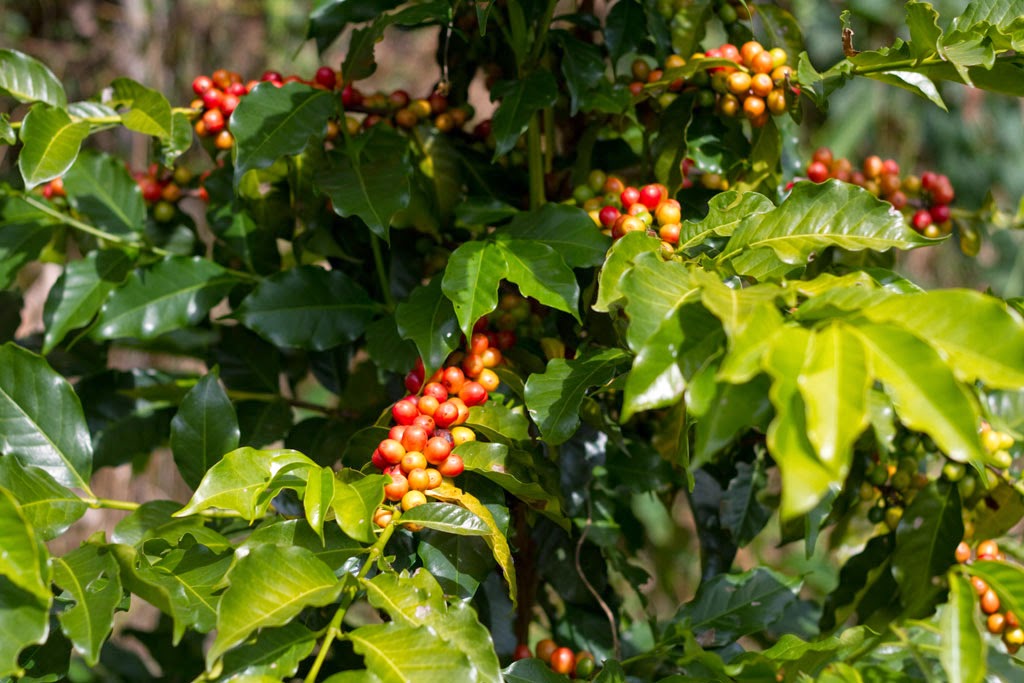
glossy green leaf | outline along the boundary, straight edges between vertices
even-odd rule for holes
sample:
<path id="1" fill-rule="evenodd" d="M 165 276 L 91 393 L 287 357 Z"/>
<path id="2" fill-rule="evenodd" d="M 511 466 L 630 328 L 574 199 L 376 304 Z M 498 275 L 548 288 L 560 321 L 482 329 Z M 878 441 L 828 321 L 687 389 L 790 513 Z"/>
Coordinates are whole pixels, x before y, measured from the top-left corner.
<path id="1" fill-rule="evenodd" d="M 701 287 L 693 281 L 690 268 L 677 261 L 664 262 L 656 252 L 647 252 L 636 257 L 634 266 L 623 279 L 621 291 L 626 297 L 625 311 L 630 321 L 626 334 L 629 347 L 638 352 L 672 311 L 687 303 L 699 300 Z"/>
<path id="2" fill-rule="evenodd" d="M 127 111 L 121 113 L 122 124 L 130 130 L 160 138 L 170 138 L 172 131 L 172 113 L 170 104 L 163 94 L 128 78 L 117 78 L 112 83 L 114 103 L 128 107 Z"/>
<path id="3" fill-rule="evenodd" d="M 717 276 L 697 269 L 693 274 L 694 282 L 701 286 L 701 300 L 704 306 L 718 318 L 728 339 L 728 351 L 719 371 L 719 378 L 735 383 L 745 383 L 760 372 L 759 361 L 771 341 L 772 334 L 782 325 L 782 318 L 777 300 L 781 292 L 776 286 L 767 284 L 738 289 L 727 286 Z"/>
<path id="4" fill-rule="evenodd" d="M 350 23 L 359 23 L 373 20 L 383 13 L 400 5 L 402 0 L 317 0 L 309 17 L 306 39 L 316 38 L 317 50 L 322 54 Z"/>
<path id="5" fill-rule="evenodd" d="M 336 481 L 333 503 L 337 523 L 344 533 L 352 538 L 369 544 L 375 540 L 374 527 L 372 520 L 374 512 L 384 499 L 384 488 L 389 480 L 388 475 L 372 474 L 349 482 Z"/>
<path id="6" fill-rule="evenodd" d="M 891 248 L 907 249 L 923 246 L 931 242 L 906 226 L 901 214 L 885 202 L 859 187 L 833 180 L 818 184 L 807 182 L 797 183 L 788 198 L 774 210 L 747 218 L 736 229 L 716 260 L 721 263 L 729 262 L 736 272 L 761 280 L 780 277 L 790 270 L 805 265 L 812 256 L 830 246 L 855 251 L 869 249 L 882 252 Z"/>
<path id="7" fill-rule="evenodd" d="M 197 487 L 205 474 L 226 453 L 238 447 L 240 433 L 234 408 L 220 384 L 218 372 L 214 371 L 202 377 L 183 399 L 171 424 L 170 445 L 175 463 L 185 482 L 193 489 Z"/>
<path id="8" fill-rule="evenodd" d="M 855 612 L 859 622 L 864 623 L 883 606 L 877 603 L 884 600 L 884 613 L 892 609 L 898 612 L 900 607 L 893 598 L 899 589 L 891 572 L 891 556 L 895 542 L 893 534 L 884 534 L 869 539 L 862 551 L 848 559 L 840 570 L 838 584 L 826 600 L 821 621 L 822 629 L 831 629 L 838 623 L 843 623 Z"/>
<path id="9" fill-rule="evenodd" d="M 543 243 L 557 251 L 570 268 L 577 268 L 601 265 L 612 242 L 610 238 L 602 234 L 588 214 L 580 208 L 556 203 L 549 203 L 534 211 L 517 213 L 509 224 L 500 228 L 496 234 L 498 241 L 515 240 L 529 240 Z"/>
<path id="10" fill-rule="evenodd" d="M 365 554 L 365 549 L 363 545 L 345 535 L 337 526 L 329 524 L 324 526 L 322 540 L 304 519 L 285 519 L 275 518 L 258 526 L 238 548 L 246 552 L 259 545 L 270 544 L 285 547 L 300 547 L 310 551 L 320 560 L 336 572 L 353 559 Z"/>
<path id="11" fill-rule="evenodd" d="M 442 277 L 435 277 L 428 285 L 417 287 L 410 295 L 407 301 L 398 305 L 396 311 L 399 332 L 402 337 L 414 342 L 427 371 L 431 373 L 438 368 L 459 343 L 459 325 L 452 303 L 442 292 Z"/>
<path id="12" fill-rule="evenodd" d="M 522 79 L 502 81 L 495 84 L 491 89 L 491 102 L 501 100 L 492 118 L 492 129 L 496 143 L 494 154 L 495 159 L 506 154 L 514 148 L 521 135 L 526 132 L 531 117 L 542 108 L 553 106 L 558 98 L 558 86 L 550 71 L 536 70 Z"/>
<path id="13" fill-rule="evenodd" d="M 224 656 L 219 681 L 239 681 L 235 676 L 250 675 L 262 675 L 273 676 L 275 681 L 293 676 L 296 672 L 301 661 L 310 655 L 316 644 L 316 634 L 298 621 L 293 621 L 279 628 L 262 628 L 253 640 L 229 651 Z"/>
<path id="14" fill-rule="evenodd" d="M 957 486 L 946 481 L 941 480 L 931 482 L 918 492 L 906 509 L 896 530 L 896 541 L 892 559 L 893 572 L 900 589 L 900 598 L 912 616 L 923 616 L 930 612 L 942 589 L 931 579 L 944 575 L 947 569 L 955 564 L 954 552 L 963 535 L 961 501 Z"/>
<path id="15" fill-rule="evenodd" d="M 579 413 L 586 391 L 605 384 L 615 377 L 628 357 L 620 349 L 608 349 L 584 354 L 574 360 L 554 359 L 550 361 L 544 373 L 532 374 L 526 383 L 525 400 L 531 416 L 539 428 L 543 439 L 554 446 L 568 440 L 580 425 Z"/>
<path id="16" fill-rule="evenodd" d="M 503 250 L 491 242 L 471 241 L 461 245 L 450 255 L 441 284 L 442 290 L 451 301 L 461 329 L 466 338 L 471 337 L 474 325 L 482 316 L 494 311 L 498 303 L 498 286 L 507 273 L 507 266 Z"/>
<path id="17" fill-rule="evenodd" d="M 643 5 L 637 0 L 622 0 L 614 5 L 608 15 L 604 30 L 604 36 L 612 61 L 616 61 L 626 53 L 638 49 L 647 34 L 647 26 Z"/>
<path id="18" fill-rule="evenodd" d="M 146 208 L 138 184 L 127 171 L 124 162 L 114 157 L 86 150 L 81 153 L 63 178 L 69 202 L 75 210 L 87 217 L 93 225 L 113 234 L 137 234 L 145 230 Z"/>
<path id="19" fill-rule="evenodd" d="M 969 573 L 973 576 L 981 577 L 999 597 L 1003 611 L 1011 611 L 1015 614 L 1024 613 L 1024 569 L 1013 563 L 991 560 L 981 560 L 973 563 L 969 568 Z"/>
<path id="20" fill-rule="evenodd" d="M 493 556 L 484 539 L 480 537 L 455 535 L 426 530 L 416 533 L 419 541 L 416 549 L 423 566 L 439 583 L 447 594 L 464 599 L 472 598 L 476 594 L 479 587 L 494 570 L 495 564 Z"/>
<path id="21" fill-rule="evenodd" d="M 614 304 L 621 302 L 624 295 L 622 291 L 623 278 L 632 268 L 637 257 L 646 252 L 659 252 L 661 240 L 649 236 L 644 232 L 637 231 L 626 235 L 613 243 L 607 254 L 599 275 L 598 297 L 591 308 L 600 312 L 609 312 Z"/>
<path id="22" fill-rule="evenodd" d="M 303 506 L 307 522 L 317 535 L 323 538 L 323 526 L 334 499 L 336 479 L 333 470 L 328 467 L 310 471 L 303 497 Z"/>
<path id="23" fill-rule="evenodd" d="M 316 266 L 299 266 L 273 276 L 261 282 L 236 310 L 235 315 L 241 323 L 278 346 L 325 350 L 353 340 L 362 334 L 372 318 L 375 307 L 365 290 L 340 270 L 329 270 Z"/>
<path id="24" fill-rule="evenodd" d="M 63 86 L 50 69 L 37 59 L 20 51 L 4 48 L 0 53 L 0 91 L 22 103 L 43 102 L 55 107 L 66 108 L 67 100 Z"/>
<path id="25" fill-rule="evenodd" d="M 110 293 L 125 281 L 132 267 L 132 262 L 128 254 L 120 250 L 93 250 L 82 259 L 69 262 L 48 295 L 43 313 L 46 329 L 42 352 L 47 355 L 72 331 L 88 324 L 102 307 Z"/>
<path id="26" fill-rule="evenodd" d="M 489 401 L 483 405 L 471 407 L 466 426 L 484 435 L 489 441 L 508 444 L 514 441 L 525 441 L 530 439 L 528 419 L 521 412 L 517 412 L 502 404 L 495 401 Z"/>
<path id="27" fill-rule="evenodd" d="M 93 335 L 97 339 L 112 339 L 124 337 L 152 339 L 166 332 L 193 325 L 204 318 L 212 307 L 235 286 L 237 280 L 216 263 L 200 257 L 169 256 L 150 267 L 138 269 L 131 274 L 124 285 L 112 293 L 100 312 Z"/>
<path id="28" fill-rule="evenodd" d="M 479 536 L 488 535 L 492 532 L 479 517 L 470 511 L 456 505 L 441 503 L 429 503 L 414 508 L 403 514 L 401 519 L 403 523 L 414 523 L 423 527 L 451 534 L 471 536 Z"/>
<path id="29" fill-rule="evenodd" d="M 570 314 L 579 321 L 579 287 L 575 275 L 557 250 L 543 243 L 535 241 L 510 239 L 498 242 L 507 265 L 506 278 L 519 286 L 520 292 L 525 296 L 534 298 L 542 304 Z"/>
<path id="30" fill-rule="evenodd" d="M 982 636 L 982 627 L 979 622 L 976 595 L 968 579 L 958 573 L 950 572 L 948 577 L 949 589 L 949 598 L 939 617 L 942 646 L 939 652 L 939 658 L 950 683 L 980 683 L 985 680 L 987 644 Z"/>
<path id="31" fill-rule="evenodd" d="M 973 290 L 958 289 L 937 291 L 908 296 L 891 297 L 863 311 L 863 315 L 874 322 L 894 324 L 904 328 L 932 346 L 949 359 L 949 365 L 959 380 L 969 383 L 978 380 L 993 388 L 1013 389 L 1024 387 L 1024 320 L 1010 312 L 1005 303 L 995 298 Z"/>
<path id="32" fill-rule="evenodd" d="M 17 457 L 24 465 L 40 467 L 61 484 L 90 491 L 88 483 L 92 469 L 92 445 L 80 402 L 71 385 L 42 358 L 12 343 L 0 346 L 0 424 L 5 425 L 0 432 L 0 452 L 5 457 Z"/>
<path id="33" fill-rule="evenodd" d="M 381 318 L 368 325 L 366 331 L 366 349 L 374 363 L 380 368 L 398 373 L 408 372 L 415 365 L 415 360 L 419 357 L 415 345 L 401 337 L 398 332 L 397 321 L 393 314 Z"/>
<path id="34" fill-rule="evenodd" d="M 956 381 L 947 365 L 931 347 L 914 336 L 892 325 L 863 325 L 855 328 L 869 354 L 876 378 L 884 384 L 900 418 L 907 427 L 927 433 L 947 456 L 960 462 L 983 463 L 984 455 L 977 430 L 980 419 L 977 402 L 964 386 Z"/>
<path id="35" fill-rule="evenodd" d="M 708 645 L 720 647 L 733 642 L 740 637 L 764 630 L 781 617 L 785 609 L 797 600 L 794 590 L 796 586 L 795 582 L 777 575 L 766 569 L 757 569 L 741 574 L 722 574 L 702 582 L 693 601 L 684 605 L 673 619 L 679 625 L 704 635 L 702 641 Z"/>
<path id="36" fill-rule="evenodd" d="M 694 448 L 690 466 L 697 467 L 714 460 L 717 454 L 741 438 L 753 427 L 763 428 L 771 416 L 771 405 L 768 399 L 768 380 L 762 375 L 747 383 L 737 384 L 722 382 L 716 385 L 714 394 L 698 412 L 696 407 L 691 407 L 691 412 L 697 417 Z M 694 389 L 687 394 L 688 405 L 694 403 Z"/>
<path id="37" fill-rule="evenodd" d="M 49 588 L 50 570 L 46 563 L 48 552 L 28 522 L 17 501 L 10 492 L 0 488 L 0 547 L 3 551 L 0 555 L 0 575 L 11 581 L 17 588 L 29 592 L 42 602 L 47 603 L 51 596 Z"/>
<path id="38" fill-rule="evenodd" d="M 562 70 L 570 96 L 570 112 L 573 116 L 582 108 L 587 108 L 590 103 L 587 95 L 602 83 L 607 83 L 606 74 L 606 64 L 600 50 L 596 45 L 580 40 L 567 31 L 551 31 L 552 36 L 562 50 Z"/>
<path id="39" fill-rule="evenodd" d="M 217 661 L 226 651 L 242 643 L 254 630 L 287 624 L 305 607 L 327 605 L 335 599 L 343 587 L 329 567 L 315 557 L 311 552 L 298 547 L 286 548 L 274 545 L 262 545 L 254 548 L 245 556 L 239 559 L 227 574 L 228 587 L 217 605 L 217 636 L 206 656 L 208 666 Z"/>
<path id="40" fill-rule="evenodd" d="M 778 464 L 782 480 L 782 498 L 780 512 L 784 521 L 812 509 L 831 487 L 838 487 L 844 479 L 846 463 L 834 463 L 832 467 L 819 459 L 807 436 L 806 407 L 799 392 L 798 379 L 810 343 L 811 333 L 803 328 L 786 327 L 777 334 L 763 361 L 764 368 L 774 379 L 768 395 L 775 409 L 775 416 L 770 423 L 767 434 L 767 445 L 769 451 Z"/>
<path id="41" fill-rule="evenodd" d="M 390 224 L 397 213 L 409 205 L 411 198 L 410 177 L 413 171 L 408 158 L 408 140 L 385 127 L 378 127 L 368 134 L 349 141 L 343 153 L 328 155 L 326 166 L 317 170 L 316 186 L 330 198 L 334 211 L 342 216 L 358 216 L 379 237 L 388 242 Z"/>
<path id="42" fill-rule="evenodd" d="M 743 462 L 736 463 L 737 474 L 730 482 L 722 499 L 721 510 L 721 524 L 738 546 L 747 546 L 766 525 L 772 512 L 760 502 L 759 495 L 767 485 L 763 460 L 759 459 L 752 464 Z"/>
<path id="43" fill-rule="evenodd" d="M 172 114 L 171 125 L 171 133 L 169 138 L 160 141 L 159 150 L 159 161 L 166 167 L 173 167 L 177 159 L 187 152 L 193 142 L 193 124 L 187 115 L 181 112 L 176 112 Z"/>
<path id="44" fill-rule="evenodd" d="M 54 583 L 67 592 L 76 604 L 58 615 L 64 633 L 90 666 L 95 666 L 99 659 L 101 648 L 112 630 L 114 613 L 123 598 L 118 565 L 113 556 L 99 546 L 87 544 L 61 557 L 51 558 Z"/>
<path id="45" fill-rule="evenodd" d="M 469 660 L 474 670 L 473 680 L 499 683 L 501 679 L 498 661 L 490 635 L 477 619 L 475 612 L 467 603 L 455 602 L 449 606 L 445 605 L 441 587 L 428 572 L 421 570 L 411 577 L 382 574 L 369 581 L 363 582 L 369 600 L 374 606 L 387 612 L 394 622 L 405 627 L 428 626 L 453 649 L 463 653 Z M 418 506 L 414 511 L 427 506 Z"/>
<path id="46" fill-rule="evenodd" d="M 404 683 L 411 680 L 420 683 L 449 683 L 456 680 L 467 681 L 476 680 L 476 672 L 467 656 L 458 650 L 454 649 L 432 629 L 425 626 L 411 627 L 392 624 L 362 626 L 346 634 L 356 652 L 364 656 L 368 670 L 374 674 L 384 683 Z"/>
<path id="47" fill-rule="evenodd" d="M 0 576 L 0 676 L 12 675 L 19 671 L 18 658 L 19 652 L 31 645 L 45 643 L 49 630 L 49 601 L 40 601 L 38 597 L 19 588 L 4 576 Z"/>
<path id="48" fill-rule="evenodd" d="M 249 170 L 265 168 L 281 157 L 301 153 L 312 139 L 323 140 L 328 118 L 335 112 L 337 105 L 332 93 L 299 83 L 290 83 L 278 88 L 272 83 L 262 83 L 245 96 L 231 115 L 230 128 L 235 138 L 234 157 L 235 164 L 234 183 L 237 188 L 243 175 Z"/>
<path id="49" fill-rule="evenodd" d="M 55 224 L 53 220 L 23 199 L 12 197 L 0 202 L 0 222 L 3 226 L 0 236 L 0 285 L 8 289 L 15 282 L 24 265 L 38 258 L 53 236 Z"/>
<path id="50" fill-rule="evenodd" d="M 59 536 L 88 510 L 86 503 L 68 489 L 56 482 L 52 476 L 43 469 L 23 465 L 14 457 L 0 457 L 0 487 L 7 490 L 16 500 L 25 519 L 42 541 L 49 541 Z"/>
<path id="51" fill-rule="evenodd" d="M 807 436 L 823 464 L 837 472 L 844 472 L 849 468 L 854 442 L 869 425 L 868 402 L 872 380 L 868 356 L 860 339 L 841 323 L 836 322 L 815 331 L 808 346 L 808 353 L 797 379 L 797 386 L 806 407 Z"/>
<path id="52" fill-rule="evenodd" d="M 865 641 L 872 633 L 860 625 L 843 630 L 831 637 L 806 642 L 793 634 L 785 634 L 770 648 L 764 651 L 763 655 L 770 661 L 783 664 L 784 679 L 786 683 L 797 680 L 800 675 L 813 675 L 832 662 L 841 661 L 864 645 Z"/>
<path id="53" fill-rule="evenodd" d="M 18 165 L 27 190 L 63 175 L 77 159 L 82 141 L 89 135 L 89 124 L 82 122 L 73 122 L 66 111 L 43 103 L 37 103 L 31 108 L 22 121 L 20 136 L 23 146 L 18 158 Z"/>
<path id="54" fill-rule="evenodd" d="M 535 468 L 514 458 L 505 444 L 473 441 L 458 445 L 453 452 L 463 458 L 466 469 L 477 473 L 493 482 L 564 527 L 566 522 L 562 514 L 559 496 L 546 490 L 536 479 Z"/>
<path id="55" fill-rule="evenodd" d="M 564 683 L 567 679 L 563 676 L 555 673 L 547 663 L 537 658 L 527 658 L 513 662 L 510 666 L 502 670 L 503 680 L 509 683 Z"/>
<path id="56" fill-rule="evenodd" d="M 684 249 L 696 247 L 712 237 L 729 237 L 736 229 L 748 216 L 767 213 L 775 209 L 775 205 L 766 197 L 756 192 L 747 192 L 741 193 L 733 190 L 716 194 L 708 203 L 708 214 L 698 221 L 684 221 L 681 225 L 679 248 Z"/>
<path id="57" fill-rule="evenodd" d="M 199 517 L 176 518 L 171 515 L 181 507 L 179 502 L 164 500 L 152 500 L 141 504 L 139 508 L 126 517 L 117 524 L 111 537 L 112 543 L 127 545 L 140 549 L 150 540 L 161 540 L 172 546 L 183 545 L 183 540 L 187 536 L 218 554 L 233 547 L 228 539 L 213 529 L 204 525 L 204 519 Z"/>
<path id="58" fill-rule="evenodd" d="M 212 508 L 235 511 L 244 518 L 251 521 L 262 515 L 271 503 L 270 499 L 264 495 L 274 477 L 285 468 L 314 468 L 318 466 L 300 452 L 289 450 L 257 450 L 247 446 L 228 453 L 207 471 L 188 504 L 176 513 L 176 517 L 190 515 Z"/>

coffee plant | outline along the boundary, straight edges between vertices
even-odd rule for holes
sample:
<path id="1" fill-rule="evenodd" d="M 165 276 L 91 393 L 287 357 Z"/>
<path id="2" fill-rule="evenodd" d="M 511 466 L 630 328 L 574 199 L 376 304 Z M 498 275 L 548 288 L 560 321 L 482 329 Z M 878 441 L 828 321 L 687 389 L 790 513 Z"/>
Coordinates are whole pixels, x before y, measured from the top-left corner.
<path id="1" fill-rule="evenodd" d="M 857 44 L 845 13 L 835 23 L 846 57 L 826 69 L 808 60 L 797 20 L 780 5 L 714 0 L 614 0 L 608 7 L 548 0 L 454 1 L 318 0 L 306 34 L 322 53 L 343 36 L 346 57 L 309 75 L 196 73 L 192 91 L 166 95 L 125 77 L 75 103 L 41 56 L 0 49 L 0 217 L 0 679 L 32 681 L 444 682 L 467 681 L 1020 681 L 1024 584 L 1018 528 L 1024 512 L 1020 440 L 1024 431 L 1024 302 L 967 289 L 925 291 L 896 270 L 896 252 L 922 248 L 978 251 L 989 232 L 1022 227 L 1020 215 L 961 205 L 943 168 L 901 168 L 883 148 L 858 163 L 800 143 L 800 121 L 853 79 L 873 79 L 946 107 L 943 94 L 962 87 L 1024 97 L 1024 5 L 1018 0 L 973 0 L 953 19 L 916 0 L 906 3 L 903 37 L 884 47 Z M 440 35 L 432 80 L 381 93 L 367 86 L 378 42 L 425 29 Z M 186 501 L 137 499 L 94 488 L 97 470 L 128 464 L 140 472 L 152 457 L 170 457 L 193 495 Z M 14 337 L 25 316 L 20 272 L 37 261 L 60 266 L 37 333 Z M 150 141 L 150 166 L 133 170 L 112 151 L 129 135 Z M 123 613 L 143 601 L 162 615 L 150 631 L 126 624 Z M 468 96 L 474 80 L 488 88 L 494 115 L 475 111 Z M 90 509 L 121 511 L 113 530 L 98 529 Z M 125 366 L 124 357 L 175 360 Z"/>

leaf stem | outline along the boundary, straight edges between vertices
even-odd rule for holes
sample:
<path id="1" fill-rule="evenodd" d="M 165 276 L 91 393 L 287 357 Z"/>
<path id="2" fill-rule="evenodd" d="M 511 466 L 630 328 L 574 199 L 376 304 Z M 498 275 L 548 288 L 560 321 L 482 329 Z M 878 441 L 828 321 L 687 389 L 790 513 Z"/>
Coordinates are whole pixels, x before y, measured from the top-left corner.
<path id="1" fill-rule="evenodd" d="M 108 116 L 84 117 L 72 116 L 72 119 L 77 122 L 85 122 L 97 126 L 122 124 L 124 118 L 119 114 Z M 176 107 L 171 109 L 172 115 L 180 113 L 193 117 L 198 114 L 200 110 L 195 109 L 188 107 Z M 22 121 L 9 122 L 10 127 L 15 130 L 21 129 Z"/>
<path id="2" fill-rule="evenodd" d="M 380 238 L 375 234 L 371 234 L 371 246 L 375 263 L 375 267 L 382 291 L 388 313 L 395 311 L 395 302 L 391 292 L 388 273 L 384 263 L 382 252 L 380 245 Z"/>
<path id="3" fill-rule="evenodd" d="M 161 256 L 169 256 L 173 253 L 161 248 L 131 241 L 120 236 L 109 233 L 52 208 L 47 204 L 26 193 L 22 198 L 27 204 L 73 228 L 97 238 L 125 247 L 140 249 Z"/>
<path id="4" fill-rule="evenodd" d="M 305 683 L 315 683 L 317 677 L 334 640 L 341 635 L 341 625 L 344 617 L 356 594 L 356 590 L 350 590 L 345 593 L 327 629 L 316 657 L 305 679 Z M 391 522 L 383 531 L 371 547 L 366 560 L 357 575 L 357 579 L 363 579 L 369 571 L 373 564 L 382 553 L 385 546 L 397 527 L 396 523 L 401 514 L 396 510 Z"/>
<path id="5" fill-rule="evenodd" d="M 94 496 L 90 498 L 84 498 L 83 500 L 91 509 L 104 509 L 133 511 L 137 510 L 141 505 L 133 501 L 127 501 L 102 498 Z"/>

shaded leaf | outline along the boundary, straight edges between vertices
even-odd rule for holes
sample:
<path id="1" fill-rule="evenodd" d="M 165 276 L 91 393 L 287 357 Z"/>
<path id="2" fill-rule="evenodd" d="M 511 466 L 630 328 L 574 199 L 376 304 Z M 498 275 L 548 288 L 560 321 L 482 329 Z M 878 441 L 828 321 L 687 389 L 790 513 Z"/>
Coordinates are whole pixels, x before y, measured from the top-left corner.
<path id="1" fill-rule="evenodd" d="M 81 153 L 64 177 L 64 183 L 69 202 L 78 212 L 87 216 L 94 225 L 112 234 L 124 234 L 141 233 L 145 227 L 146 208 L 137 182 L 131 177 L 122 161 L 112 156 L 100 154 L 87 150 Z"/>
<path id="2" fill-rule="evenodd" d="M 451 301 L 463 333 L 467 338 L 471 337 L 474 325 L 484 315 L 491 313 L 498 305 L 498 286 L 507 273 L 506 260 L 502 249 L 491 242 L 471 241 L 461 244 L 449 257 L 441 285 L 443 291 Z"/>
<path id="3" fill-rule="evenodd" d="M 459 342 L 459 326 L 452 303 L 442 292 L 442 277 L 435 277 L 428 285 L 417 287 L 410 295 L 408 300 L 398 305 L 396 311 L 399 332 L 402 338 L 413 341 L 422 359 L 427 372 L 431 373 L 439 367 Z"/>
<path id="4" fill-rule="evenodd" d="M 274 681 L 293 676 L 296 672 L 301 661 L 310 655 L 316 644 L 316 634 L 301 623 L 294 621 L 279 628 L 262 628 L 253 640 L 227 652 L 224 657 L 220 680 L 238 680 L 232 676 L 251 675 L 263 675 L 272 676 Z"/>
<path id="5" fill-rule="evenodd" d="M 202 377 L 183 399 L 171 424 L 170 444 L 175 463 L 185 482 L 193 489 L 197 487 L 205 474 L 224 454 L 237 448 L 240 434 L 234 409 L 227 395 L 218 382 L 218 374 L 215 370 Z"/>
<path id="6" fill-rule="evenodd" d="M 574 274 L 558 251 L 548 245 L 535 241 L 509 239 L 498 242 L 507 265 L 505 276 L 508 280 L 518 285 L 523 296 L 532 297 L 542 304 L 569 313 L 579 321 L 579 287 Z"/>
<path id="7" fill-rule="evenodd" d="M 601 265 L 613 241 L 601 232 L 587 213 L 580 208 L 556 203 L 546 203 L 538 210 L 516 213 L 509 224 L 500 228 L 496 233 L 498 241 L 515 240 L 528 240 L 542 243 L 554 249 L 570 268 L 577 268 Z"/>
<path id="8" fill-rule="evenodd" d="M 494 155 L 495 159 L 506 154 L 514 148 L 521 135 L 526 131 L 531 117 L 542 108 L 553 106 L 558 98 L 558 85 L 549 71 L 537 70 L 520 79 L 500 81 L 491 88 L 491 102 L 501 100 L 492 118 L 492 129 L 496 143 Z"/>
<path id="9" fill-rule="evenodd" d="M 964 533 L 960 496 L 956 485 L 943 480 L 931 482 L 918 492 L 906 509 L 896 530 L 895 548 L 892 557 L 893 572 L 900 589 L 900 599 L 912 616 L 924 616 L 930 613 L 942 590 L 933 579 L 943 575 L 955 563 L 954 552 Z"/>
<path id="10" fill-rule="evenodd" d="M 46 329 L 42 351 L 45 355 L 53 350 L 71 331 L 87 325 L 101 308 L 111 292 L 124 282 L 131 269 L 132 261 L 126 253 L 120 250 L 94 250 L 80 260 L 69 262 L 48 295 L 43 313 Z"/>

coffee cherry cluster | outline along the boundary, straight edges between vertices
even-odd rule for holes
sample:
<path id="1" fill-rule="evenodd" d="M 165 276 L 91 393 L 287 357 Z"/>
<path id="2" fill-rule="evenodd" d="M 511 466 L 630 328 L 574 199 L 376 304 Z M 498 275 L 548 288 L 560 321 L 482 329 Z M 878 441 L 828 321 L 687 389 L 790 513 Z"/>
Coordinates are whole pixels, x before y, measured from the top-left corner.
<path id="1" fill-rule="evenodd" d="M 186 193 L 185 189 L 192 180 L 193 174 L 189 169 L 183 166 L 179 166 L 172 170 L 163 168 L 154 163 L 149 165 L 146 171 L 136 171 L 132 173 L 133 177 L 138 185 L 143 199 L 151 209 L 154 220 L 161 223 L 170 222 L 178 212 L 178 202 Z"/>
<path id="2" fill-rule="evenodd" d="M 890 531 L 894 531 L 902 518 L 905 508 L 928 482 L 927 476 L 919 471 L 919 461 L 914 457 L 906 454 L 895 464 L 879 462 L 873 462 L 868 466 L 860 491 L 861 499 L 873 503 L 867 515 L 869 521 L 876 524 L 884 522 Z M 916 443 L 914 447 L 906 450 L 916 450 Z"/>
<path id="3" fill-rule="evenodd" d="M 647 184 L 640 187 L 625 184 L 624 180 L 614 175 L 608 176 L 599 170 L 591 171 L 587 184 L 575 188 L 574 197 L 578 202 L 582 199 L 582 205 L 597 226 L 614 239 L 618 239 L 631 232 L 644 231 L 651 235 L 660 237 L 669 251 L 678 243 L 681 227 L 681 207 L 678 201 L 671 197 L 667 187 L 658 183 Z"/>
<path id="4" fill-rule="evenodd" d="M 454 354 L 447 365 L 438 370 L 428 379 L 420 359 L 403 380 L 410 394 L 393 405 L 392 414 L 395 424 L 373 452 L 370 462 L 392 478 L 384 490 L 386 500 L 399 504 L 405 512 L 426 502 L 425 492 L 438 487 L 445 477 L 456 477 L 464 471 L 464 463 L 461 457 L 451 451 L 457 446 L 476 439 L 476 434 L 463 424 L 468 420 L 470 407 L 484 404 L 501 383 L 493 368 L 502 362 L 501 351 L 491 345 L 487 335 L 478 331 L 471 336 L 466 352 Z M 393 517 L 387 508 L 380 508 L 373 519 L 381 527 L 387 526 Z"/>
<path id="5" fill-rule="evenodd" d="M 582 680 L 589 680 L 596 672 L 596 663 L 592 654 L 586 651 L 574 652 L 571 648 L 561 647 L 551 639 L 543 639 L 536 644 L 536 657 L 546 663 L 556 673 Z M 515 660 L 527 659 L 533 656 L 528 645 L 521 643 L 516 646 L 514 656 Z"/>
<path id="6" fill-rule="evenodd" d="M 382 123 L 401 129 L 410 129 L 427 122 L 443 134 L 462 129 L 474 113 L 468 106 L 451 106 L 446 96 L 436 91 L 422 98 L 412 98 L 408 92 L 399 88 L 389 93 L 381 92 L 365 95 L 351 84 L 343 89 L 341 96 L 342 103 L 346 111 L 366 114 L 359 125 L 366 130 Z"/>
<path id="7" fill-rule="evenodd" d="M 212 138 L 214 147 L 219 150 L 229 150 L 235 141 L 229 129 L 229 120 L 242 98 L 263 82 L 269 82 L 279 87 L 291 82 L 301 82 L 320 89 L 335 90 L 340 81 L 340 73 L 329 67 L 325 66 L 319 68 L 311 79 L 305 80 L 296 75 L 284 77 L 277 71 L 267 71 L 257 80 L 244 81 L 239 73 L 218 68 L 210 75 L 199 75 L 192 81 L 192 88 L 197 97 L 190 106 L 201 113 L 194 124 L 194 129 L 199 138 Z"/>
<path id="8" fill-rule="evenodd" d="M 876 155 L 865 158 L 859 169 L 854 168 L 850 161 L 844 158 L 835 158 L 829 148 L 821 147 L 815 151 L 806 171 L 808 179 L 817 184 L 833 178 L 858 185 L 887 201 L 907 216 L 913 229 L 929 238 L 937 238 L 949 233 L 952 229 L 950 204 L 956 198 L 949 177 L 929 171 L 924 172 L 921 176 L 911 175 L 902 176 L 899 165 L 892 159 L 883 159 Z"/>
<path id="9" fill-rule="evenodd" d="M 984 580 L 976 576 L 971 576 L 971 582 L 979 601 L 979 607 L 985 618 L 986 628 L 991 635 L 1000 636 L 1009 654 L 1015 654 L 1024 644 L 1024 631 L 1017 617 L 1012 611 L 1003 610 L 999 596 Z M 984 540 L 979 543 L 972 553 L 972 549 L 967 543 L 962 541 L 955 550 L 955 558 L 958 563 L 969 564 L 974 560 L 1006 561 L 1006 557 L 994 540 Z"/>

